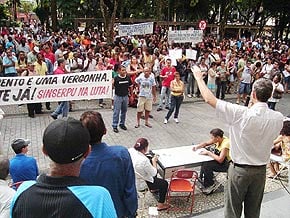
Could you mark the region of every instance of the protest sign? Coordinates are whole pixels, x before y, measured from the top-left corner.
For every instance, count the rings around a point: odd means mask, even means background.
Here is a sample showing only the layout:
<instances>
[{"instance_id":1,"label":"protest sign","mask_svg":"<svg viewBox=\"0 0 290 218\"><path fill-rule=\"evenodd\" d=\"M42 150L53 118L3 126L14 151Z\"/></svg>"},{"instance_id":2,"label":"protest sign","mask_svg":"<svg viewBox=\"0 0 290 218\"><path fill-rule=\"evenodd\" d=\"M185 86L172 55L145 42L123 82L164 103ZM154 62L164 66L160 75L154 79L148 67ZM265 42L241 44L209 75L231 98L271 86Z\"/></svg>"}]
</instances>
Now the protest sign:
<instances>
[{"instance_id":1,"label":"protest sign","mask_svg":"<svg viewBox=\"0 0 290 218\"><path fill-rule=\"evenodd\" d=\"M197 56L197 51L192 49L186 49L186 59L189 59L196 60Z\"/></svg>"},{"instance_id":2,"label":"protest sign","mask_svg":"<svg viewBox=\"0 0 290 218\"><path fill-rule=\"evenodd\" d=\"M195 43L202 42L203 35L203 31L201 30L175 30L173 31L168 31L168 42L171 43L182 43L191 42Z\"/></svg>"},{"instance_id":3,"label":"protest sign","mask_svg":"<svg viewBox=\"0 0 290 218\"><path fill-rule=\"evenodd\" d=\"M57 75L41 76L12 77L0 77L0 105L6 105L19 104L43 102L63 101L76 100L90 99L111 98L112 94L112 75L111 71L108 70L104 71L84 72L78 73Z\"/></svg>"},{"instance_id":4,"label":"protest sign","mask_svg":"<svg viewBox=\"0 0 290 218\"><path fill-rule=\"evenodd\" d=\"M169 52L169 57L176 59L181 59L182 57L182 49L170 49L168 50Z\"/></svg>"},{"instance_id":5,"label":"protest sign","mask_svg":"<svg viewBox=\"0 0 290 218\"><path fill-rule=\"evenodd\" d=\"M153 32L153 22L149 22L147 23L143 23L128 25L119 25L119 36L126 36L139 35L152 34Z\"/></svg>"}]
</instances>

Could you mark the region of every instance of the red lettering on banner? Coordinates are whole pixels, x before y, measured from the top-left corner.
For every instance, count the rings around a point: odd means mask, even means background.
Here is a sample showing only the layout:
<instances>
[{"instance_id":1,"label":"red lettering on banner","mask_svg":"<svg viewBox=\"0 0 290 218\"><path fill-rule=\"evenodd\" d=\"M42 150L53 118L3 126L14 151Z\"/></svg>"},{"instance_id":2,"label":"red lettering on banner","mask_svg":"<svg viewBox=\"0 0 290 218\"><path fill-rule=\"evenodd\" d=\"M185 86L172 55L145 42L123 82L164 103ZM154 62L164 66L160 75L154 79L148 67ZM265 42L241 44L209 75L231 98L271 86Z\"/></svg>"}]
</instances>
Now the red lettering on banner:
<instances>
[{"instance_id":1,"label":"red lettering on banner","mask_svg":"<svg viewBox=\"0 0 290 218\"><path fill-rule=\"evenodd\" d=\"M88 96L88 87L82 87L79 89L78 96Z\"/></svg>"},{"instance_id":2,"label":"red lettering on banner","mask_svg":"<svg viewBox=\"0 0 290 218\"><path fill-rule=\"evenodd\" d=\"M107 90L106 86L100 86L96 87L92 87L91 92L90 90L90 95L102 95L106 94L108 89Z\"/></svg>"},{"instance_id":3,"label":"red lettering on banner","mask_svg":"<svg viewBox=\"0 0 290 218\"><path fill-rule=\"evenodd\" d=\"M78 88L61 88L59 89L54 89L40 90L38 93L37 98L40 99L55 98L55 97L59 98L71 96L75 96L77 89Z\"/></svg>"}]
</instances>

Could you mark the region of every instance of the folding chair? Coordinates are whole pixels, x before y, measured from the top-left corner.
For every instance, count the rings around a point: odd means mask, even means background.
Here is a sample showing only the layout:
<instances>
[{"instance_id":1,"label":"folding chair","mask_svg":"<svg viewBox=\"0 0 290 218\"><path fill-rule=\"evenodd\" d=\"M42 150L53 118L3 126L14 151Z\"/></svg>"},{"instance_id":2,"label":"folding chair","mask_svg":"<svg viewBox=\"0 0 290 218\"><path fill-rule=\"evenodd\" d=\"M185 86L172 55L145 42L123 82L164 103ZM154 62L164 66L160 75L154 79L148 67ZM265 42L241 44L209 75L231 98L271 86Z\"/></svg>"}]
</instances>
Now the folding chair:
<instances>
[{"instance_id":1,"label":"folding chair","mask_svg":"<svg viewBox=\"0 0 290 218\"><path fill-rule=\"evenodd\" d=\"M140 217L143 217L145 208L145 200L146 194L148 191L149 190L147 185L144 179L139 173L135 171L136 185L137 192L138 196L139 199L140 197L140 201L141 209L140 207L141 212Z\"/></svg>"},{"instance_id":2,"label":"folding chair","mask_svg":"<svg viewBox=\"0 0 290 218\"><path fill-rule=\"evenodd\" d=\"M285 162L282 157L283 156L279 156L277 155L271 154L270 158L272 162L273 161L278 162L281 166L280 170L277 173L276 171L276 175L271 179L273 180L277 178L283 171L289 167L290 167L290 159Z\"/></svg>"},{"instance_id":3,"label":"folding chair","mask_svg":"<svg viewBox=\"0 0 290 218\"><path fill-rule=\"evenodd\" d=\"M170 204L171 199L174 198L186 198L187 203L191 197L190 213L192 213L194 202L194 194L196 182L198 178L198 174L196 171L192 170L181 169L174 172L173 173L170 180L167 193L167 203ZM174 207L170 207L169 210L179 210L182 208ZM179 194L175 195L174 192L179 193ZM187 193L188 193L188 195L184 195ZM182 195L180 194L182 193L184 194Z\"/></svg>"}]
</instances>

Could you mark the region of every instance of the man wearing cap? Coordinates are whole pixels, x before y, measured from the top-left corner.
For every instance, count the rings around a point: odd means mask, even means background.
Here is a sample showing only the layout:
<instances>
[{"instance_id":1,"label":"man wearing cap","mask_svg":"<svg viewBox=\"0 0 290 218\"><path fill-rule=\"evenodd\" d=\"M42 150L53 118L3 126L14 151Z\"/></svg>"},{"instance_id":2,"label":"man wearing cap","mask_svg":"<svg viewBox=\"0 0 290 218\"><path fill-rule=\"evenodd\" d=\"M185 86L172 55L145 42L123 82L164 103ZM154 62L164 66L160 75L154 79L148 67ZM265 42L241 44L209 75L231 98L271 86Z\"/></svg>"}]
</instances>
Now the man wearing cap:
<instances>
[{"instance_id":1,"label":"man wearing cap","mask_svg":"<svg viewBox=\"0 0 290 218\"><path fill-rule=\"evenodd\" d=\"M42 217L40 218L61 217L104 218L116 218L116 214L110 194L105 188L98 186L88 186L78 177L81 163L87 156L90 152L90 144L89 146L90 136L88 130L83 126L81 122L72 118L64 118L51 122L45 130L43 136L43 153L51 159L50 169L48 174L43 174L38 177L37 181L29 181L25 182L18 188L17 193L13 200L11 207L11 217L15 218Z\"/></svg>"},{"instance_id":2,"label":"man wearing cap","mask_svg":"<svg viewBox=\"0 0 290 218\"><path fill-rule=\"evenodd\" d=\"M127 148L120 146L109 146L104 142L102 142L102 138L106 133L106 128L102 117L100 113L93 111L87 111L82 114L80 119L84 126L89 130L91 138L90 143L92 147L92 151L87 158L82 164L80 173L80 177L87 181L89 184L102 186L108 189L112 197L119 218L129 218L134 217L137 209L137 202L138 204L134 170L131 158Z\"/></svg>"},{"instance_id":3,"label":"man wearing cap","mask_svg":"<svg viewBox=\"0 0 290 218\"><path fill-rule=\"evenodd\" d=\"M39 48L36 46L35 46L32 51L30 51L27 55L27 60L28 62L35 63L37 60L37 55L39 52Z\"/></svg>"},{"instance_id":4,"label":"man wearing cap","mask_svg":"<svg viewBox=\"0 0 290 218\"><path fill-rule=\"evenodd\" d=\"M15 157L10 160L10 169L9 169L11 177L12 177L13 183L15 183L28 180L35 180L38 175L38 168L37 163L35 158L26 155L28 151L28 146L30 143L30 141L22 138L18 138L18 139L13 140L11 146L16 155Z\"/></svg>"}]
</instances>

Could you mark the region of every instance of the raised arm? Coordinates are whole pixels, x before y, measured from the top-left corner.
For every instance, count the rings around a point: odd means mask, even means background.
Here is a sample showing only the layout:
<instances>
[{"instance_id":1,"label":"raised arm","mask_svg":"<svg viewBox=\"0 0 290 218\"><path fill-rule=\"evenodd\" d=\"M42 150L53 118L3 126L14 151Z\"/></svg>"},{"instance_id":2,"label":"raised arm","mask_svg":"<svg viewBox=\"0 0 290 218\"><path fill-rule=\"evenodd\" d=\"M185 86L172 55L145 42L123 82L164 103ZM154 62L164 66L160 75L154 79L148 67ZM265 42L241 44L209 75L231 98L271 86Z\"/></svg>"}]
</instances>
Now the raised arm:
<instances>
[{"instance_id":1,"label":"raised arm","mask_svg":"<svg viewBox=\"0 0 290 218\"><path fill-rule=\"evenodd\" d=\"M191 69L193 73L197 83L200 91L206 103L208 103L210 105L215 108L217 103L217 99L213 94L208 88L203 79L203 76L201 71L199 67L197 66L193 66Z\"/></svg>"}]
</instances>

